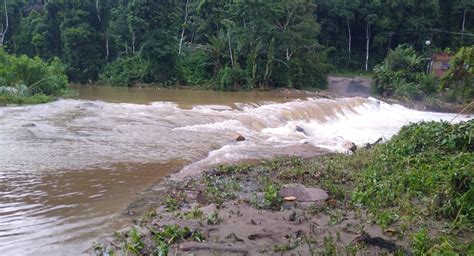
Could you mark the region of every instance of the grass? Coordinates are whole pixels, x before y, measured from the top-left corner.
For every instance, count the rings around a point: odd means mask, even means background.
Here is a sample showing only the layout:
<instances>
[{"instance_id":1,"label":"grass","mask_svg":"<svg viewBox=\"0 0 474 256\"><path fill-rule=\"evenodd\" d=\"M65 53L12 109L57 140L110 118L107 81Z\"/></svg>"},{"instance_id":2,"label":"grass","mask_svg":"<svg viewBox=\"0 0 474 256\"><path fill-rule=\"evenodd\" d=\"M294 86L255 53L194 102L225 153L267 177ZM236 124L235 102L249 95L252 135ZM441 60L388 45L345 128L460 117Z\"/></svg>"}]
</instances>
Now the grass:
<instances>
[{"instance_id":1,"label":"grass","mask_svg":"<svg viewBox=\"0 0 474 256\"><path fill-rule=\"evenodd\" d=\"M25 96L5 95L0 95L0 105L11 104L25 105L28 104L38 104L47 103L52 101L55 100L55 97L42 94L34 94L36 95L29 96Z\"/></svg>"},{"instance_id":2,"label":"grass","mask_svg":"<svg viewBox=\"0 0 474 256\"><path fill-rule=\"evenodd\" d=\"M168 255L169 250L171 245L178 242L189 239L200 242L204 240L203 234L196 230L192 230L188 227L181 227L177 225L168 225L158 230L151 230L154 239L156 243L156 248L153 255Z\"/></svg>"},{"instance_id":3,"label":"grass","mask_svg":"<svg viewBox=\"0 0 474 256\"><path fill-rule=\"evenodd\" d=\"M463 253L473 249L474 245L458 239L464 234L472 234L474 219L474 120L457 124L442 122L424 122L403 127L400 132L387 143L368 149L361 149L351 155L334 154L306 160L300 158L278 159L264 162L253 169L259 179L265 208L270 209L277 209L281 199L278 195L278 188L285 184L297 182L309 186L319 186L329 191L330 199L335 201L335 206L323 209L330 217L333 224L339 223L343 217L342 213L348 210L363 210L368 212L367 219L394 234L400 239L408 238L415 256L430 253L450 254ZM229 170L240 170L239 166L232 166ZM314 213L321 212L317 208ZM424 234L429 231L429 235Z\"/></svg>"}]
</instances>

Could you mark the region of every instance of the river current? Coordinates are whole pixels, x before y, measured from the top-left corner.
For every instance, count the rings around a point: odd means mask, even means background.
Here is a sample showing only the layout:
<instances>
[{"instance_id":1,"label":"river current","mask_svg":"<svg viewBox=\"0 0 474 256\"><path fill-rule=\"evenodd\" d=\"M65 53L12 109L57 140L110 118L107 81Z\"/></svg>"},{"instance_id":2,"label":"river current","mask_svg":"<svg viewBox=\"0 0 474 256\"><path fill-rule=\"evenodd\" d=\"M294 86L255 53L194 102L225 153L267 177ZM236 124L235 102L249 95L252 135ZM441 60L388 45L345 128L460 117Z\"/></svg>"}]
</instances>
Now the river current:
<instances>
[{"instance_id":1,"label":"river current","mask_svg":"<svg viewBox=\"0 0 474 256\"><path fill-rule=\"evenodd\" d=\"M251 159L268 158L280 155L313 156L325 151L343 151L348 141L361 145L381 138L388 139L406 123L424 120L437 120L460 121L469 117L450 114L416 111L397 105L390 105L372 98L317 99L308 95L280 92L249 92L229 93L193 90L122 88L78 86L79 96L73 99L62 99L51 103L32 106L0 107L0 255L78 255L92 245L92 241L126 224L120 214L137 195L167 175L177 178L198 173L212 165ZM238 133L247 139L242 142L234 142Z\"/></svg>"}]
</instances>

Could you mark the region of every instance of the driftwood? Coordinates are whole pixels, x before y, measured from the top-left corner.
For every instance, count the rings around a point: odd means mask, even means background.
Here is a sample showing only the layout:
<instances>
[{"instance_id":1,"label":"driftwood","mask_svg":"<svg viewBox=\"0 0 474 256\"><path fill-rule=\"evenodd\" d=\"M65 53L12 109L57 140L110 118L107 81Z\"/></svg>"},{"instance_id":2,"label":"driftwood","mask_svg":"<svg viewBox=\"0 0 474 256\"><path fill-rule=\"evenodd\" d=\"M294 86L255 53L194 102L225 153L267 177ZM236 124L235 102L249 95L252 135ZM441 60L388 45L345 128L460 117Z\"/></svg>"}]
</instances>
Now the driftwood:
<instances>
[{"instance_id":1,"label":"driftwood","mask_svg":"<svg viewBox=\"0 0 474 256\"><path fill-rule=\"evenodd\" d=\"M381 142L382 142L382 140L384 139L380 138L378 139L373 143L369 143L365 144L364 148L369 149L378 144Z\"/></svg>"}]
</instances>

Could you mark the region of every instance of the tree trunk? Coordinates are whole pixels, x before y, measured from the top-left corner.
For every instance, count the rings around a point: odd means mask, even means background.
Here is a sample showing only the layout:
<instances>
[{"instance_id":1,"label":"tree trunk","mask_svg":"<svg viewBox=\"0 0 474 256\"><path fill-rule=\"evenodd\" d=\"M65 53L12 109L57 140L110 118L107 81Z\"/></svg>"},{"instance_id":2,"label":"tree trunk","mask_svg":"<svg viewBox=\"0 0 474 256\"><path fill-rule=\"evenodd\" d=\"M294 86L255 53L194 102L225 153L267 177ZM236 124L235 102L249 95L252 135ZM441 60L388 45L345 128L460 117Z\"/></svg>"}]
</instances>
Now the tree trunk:
<instances>
[{"instance_id":1,"label":"tree trunk","mask_svg":"<svg viewBox=\"0 0 474 256\"><path fill-rule=\"evenodd\" d=\"M9 19L7 5L7 0L4 0L5 19L6 20L5 29L6 30L3 30L3 26L0 36L0 46L1 48L4 44L4 40L8 31L9 27Z\"/></svg>"},{"instance_id":2,"label":"tree trunk","mask_svg":"<svg viewBox=\"0 0 474 256\"><path fill-rule=\"evenodd\" d=\"M227 32L229 47L230 56L232 67L235 68L234 60L233 55L231 40L230 33L230 28L228 28Z\"/></svg>"},{"instance_id":3,"label":"tree trunk","mask_svg":"<svg viewBox=\"0 0 474 256\"><path fill-rule=\"evenodd\" d=\"M187 22L188 14L188 8L189 0L186 1L185 10L185 15L184 19L183 28L181 34L180 42L179 43L179 47L178 56L181 55L182 49L182 45L184 40L185 30Z\"/></svg>"},{"instance_id":4,"label":"tree trunk","mask_svg":"<svg viewBox=\"0 0 474 256\"><path fill-rule=\"evenodd\" d=\"M391 44L392 38L394 34L393 32L389 32L389 37L387 45L387 53L386 53L387 55L391 47Z\"/></svg>"},{"instance_id":5,"label":"tree trunk","mask_svg":"<svg viewBox=\"0 0 474 256\"><path fill-rule=\"evenodd\" d=\"M348 18L347 20L348 36L348 58L347 65L349 65L351 60L351 50L352 40L351 31L350 22Z\"/></svg>"},{"instance_id":6,"label":"tree trunk","mask_svg":"<svg viewBox=\"0 0 474 256\"><path fill-rule=\"evenodd\" d=\"M132 32L132 53L135 53L135 43L136 39L135 32Z\"/></svg>"},{"instance_id":7,"label":"tree trunk","mask_svg":"<svg viewBox=\"0 0 474 256\"><path fill-rule=\"evenodd\" d=\"M462 30L461 29L462 33L462 39L464 36L465 27L466 13L466 9L464 9L463 15Z\"/></svg>"},{"instance_id":8,"label":"tree trunk","mask_svg":"<svg viewBox=\"0 0 474 256\"><path fill-rule=\"evenodd\" d=\"M102 21L101 20L99 6L99 0L96 0L96 10L98 19L101 24Z\"/></svg>"},{"instance_id":9,"label":"tree trunk","mask_svg":"<svg viewBox=\"0 0 474 256\"><path fill-rule=\"evenodd\" d=\"M367 20L366 29L366 54L365 69L366 73L368 70L369 53L370 39L370 26L368 21Z\"/></svg>"},{"instance_id":10,"label":"tree trunk","mask_svg":"<svg viewBox=\"0 0 474 256\"><path fill-rule=\"evenodd\" d=\"M106 41L106 62L108 62L110 53L109 42L109 37L107 31L106 33L106 39L105 37Z\"/></svg>"}]
</instances>

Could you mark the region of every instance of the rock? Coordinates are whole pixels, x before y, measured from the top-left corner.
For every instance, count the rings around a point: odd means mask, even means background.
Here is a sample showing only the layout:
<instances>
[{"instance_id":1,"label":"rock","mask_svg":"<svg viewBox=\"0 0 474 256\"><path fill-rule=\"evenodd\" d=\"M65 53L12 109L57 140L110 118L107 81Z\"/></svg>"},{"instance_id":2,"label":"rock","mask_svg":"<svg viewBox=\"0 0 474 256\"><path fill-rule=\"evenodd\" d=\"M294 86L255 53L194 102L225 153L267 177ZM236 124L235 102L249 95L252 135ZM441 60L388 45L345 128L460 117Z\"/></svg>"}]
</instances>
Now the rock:
<instances>
[{"instance_id":1,"label":"rock","mask_svg":"<svg viewBox=\"0 0 474 256\"><path fill-rule=\"evenodd\" d=\"M296 197L296 201L303 202L314 202L327 200L329 197L328 193L324 190L319 188L310 188L303 186L305 185L297 184L288 184L283 187L280 191L280 196L284 198L292 197Z\"/></svg>"},{"instance_id":2,"label":"rock","mask_svg":"<svg viewBox=\"0 0 474 256\"><path fill-rule=\"evenodd\" d=\"M34 123L29 123L27 124L21 126L23 127L36 127L36 124Z\"/></svg>"},{"instance_id":3,"label":"rock","mask_svg":"<svg viewBox=\"0 0 474 256\"><path fill-rule=\"evenodd\" d=\"M354 152L357 150L357 145L355 143L351 142L347 141L349 142L347 142L343 144L343 148L353 153Z\"/></svg>"},{"instance_id":4,"label":"rock","mask_svg":"<svg viewBox=\"0 0 474 256\"><path fill-rule=\"evenodd\" d=\"M294 210L289 216L288 220L292 222L296 220L296 213Z\"/></svg>"},{"instance_id":5,"label":"rock","mask_svg":"<svg viewBox=\"0 0 474 256\"><path fill-rule=\"evenodd\" d=\"M296 131L299 132L304 133L302 134L307 135L306 131L301 127L300 126L296 126Z\"/></svg>"},{"instance_id":6,"label":"rock","mask_svg":"<svg viewBox=\"0 0 474 256\"><path fill-rule=\"evenodd\" d=\"M235 140L235 141L239 142L244 141L247 139L245 137L239 134L238 135Z\"/></svg>"}]
</instances>

